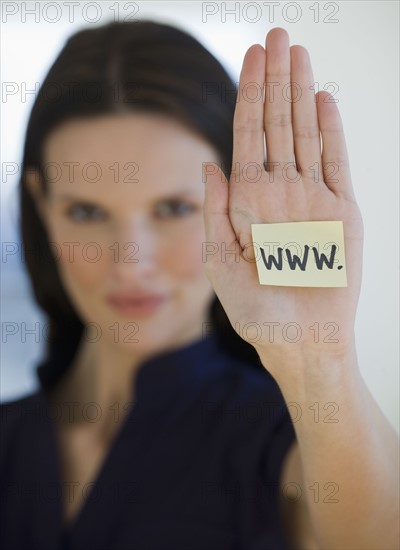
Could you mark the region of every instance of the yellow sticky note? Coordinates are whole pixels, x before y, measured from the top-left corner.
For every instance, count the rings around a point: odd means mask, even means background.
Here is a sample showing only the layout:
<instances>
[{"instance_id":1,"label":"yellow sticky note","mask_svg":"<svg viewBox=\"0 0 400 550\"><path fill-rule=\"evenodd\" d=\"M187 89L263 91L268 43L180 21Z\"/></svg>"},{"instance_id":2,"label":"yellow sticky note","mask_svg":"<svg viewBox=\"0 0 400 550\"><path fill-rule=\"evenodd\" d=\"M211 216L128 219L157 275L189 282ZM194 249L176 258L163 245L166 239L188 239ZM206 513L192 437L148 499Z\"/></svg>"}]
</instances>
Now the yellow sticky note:
<instances>
[{"instance_id":1,"label":"yellow sticky note","mask_svg":"<svg viewBox=\"0 0 400 550\"><path fill-rule=\"evenodd\" d=\"M345 259L343 221L310 221L308 222L297 222L262 224L251 224L253 244L259 280L261 285L312 287L347 287L347 281Z\"/></svg>"}]
</instances>

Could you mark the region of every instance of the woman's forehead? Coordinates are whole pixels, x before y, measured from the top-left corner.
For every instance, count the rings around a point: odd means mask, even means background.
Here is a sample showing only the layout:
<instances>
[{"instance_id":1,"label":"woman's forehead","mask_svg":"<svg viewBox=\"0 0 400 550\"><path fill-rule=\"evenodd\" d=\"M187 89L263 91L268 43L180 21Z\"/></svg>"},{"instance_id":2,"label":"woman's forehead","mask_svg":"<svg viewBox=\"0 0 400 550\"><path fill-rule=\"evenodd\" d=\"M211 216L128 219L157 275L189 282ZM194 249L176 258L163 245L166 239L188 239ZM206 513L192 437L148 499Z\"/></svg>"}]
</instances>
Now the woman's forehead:
<instances>
[{"instance_id":1,"label":"woman's forehead","mask_svg":"<svg viewBox=\"0 0 400 550\"><path fill-rule=\"evenodd\" d=\"M175 195L184 196L202 197L204 193L202 182L202 162L217 161L217 155L211 146L203 139L184 127L174 120L160 115L136 115L134 116L110 116L93 119L80 119L72 120L55 130L46 143L43 171L50 188L50 193L55 200L67 200L130 201L154 200Z\"/></svg>"},{"instance_id":2,"label":"woman's forehead","mask_svg":"<svg viewBox=\"0 0 400 550\"><path fill-rule=\"evenodd\" d=\"M96 184L95 193L108 194L112 191L124 195L129 193L130 197L138 192L164 194L177 193L184 189L197 188L202 182L202 166L204 162L218 162L218 155L211 145L203 138L170 117L154 114L135 114L106 116L89 119L74 119L57 128L47 139L44 150L43 172L53 192L64 192L75 183L80 183L80 192L93 195L93 184Z\"/></svg>"},{"instance_id":3,"label":"woman's forehead","mask_svg":"<svg viewBox=\"0 0 400 550\"><path fill-rule=\"evenodd\" d=\"M76 157L89 156L97 157L96 162L104 158L126 155L145 155L147 151L156 149L159 155L169 156L179 152L194 156L203 154L213 148L202 136L188 128L178 120L166 115L155 113L139 113L110 114L94 117L85 117L71 119L62 124L51 133L46 140L44 150L47 157L65 156L73 153Z\"/></svg>"}]
</instances>

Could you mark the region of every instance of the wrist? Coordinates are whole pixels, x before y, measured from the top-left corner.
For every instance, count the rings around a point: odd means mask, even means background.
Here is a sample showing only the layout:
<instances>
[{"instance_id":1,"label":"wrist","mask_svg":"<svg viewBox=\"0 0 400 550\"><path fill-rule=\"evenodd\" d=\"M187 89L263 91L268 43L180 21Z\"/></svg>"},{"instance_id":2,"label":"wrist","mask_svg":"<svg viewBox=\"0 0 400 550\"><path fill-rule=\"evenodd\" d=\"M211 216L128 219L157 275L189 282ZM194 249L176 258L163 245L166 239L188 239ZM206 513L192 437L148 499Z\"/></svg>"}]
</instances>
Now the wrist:
<instances>
[{"instance_id":1,"label":"wrist","mask_svg":"<svg viewBox=\"0 0 400 550\"><path fill-rule=\"evenodd\" d=\"M341 371L345 371L349 376L351 372L359 373L356 347L354 339L351 339L344 345L333 347L328 345L295 346L286 345L279 348L255 348L262 364L271 374L279 384L286 380L299 383L304 380L305 383L308 379L329 381L332 377L336 378L341 375Z\"/></svg>"}]
</instances>

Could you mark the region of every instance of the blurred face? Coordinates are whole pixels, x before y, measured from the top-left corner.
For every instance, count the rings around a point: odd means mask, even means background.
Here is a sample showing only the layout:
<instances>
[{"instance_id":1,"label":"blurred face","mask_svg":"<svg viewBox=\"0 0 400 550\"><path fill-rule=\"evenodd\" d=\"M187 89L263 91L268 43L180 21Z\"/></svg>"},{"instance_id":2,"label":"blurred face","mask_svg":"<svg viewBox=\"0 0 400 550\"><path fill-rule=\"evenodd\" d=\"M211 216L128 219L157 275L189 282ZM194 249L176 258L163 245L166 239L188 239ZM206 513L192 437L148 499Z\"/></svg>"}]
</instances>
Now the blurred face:
<instances>
[{"instance_id":1,"label":"blurred face","mask_svg":"<svg viewBox=\"0 0 400 550\"><path fill-rule=\"evenodd\" d=\"M205 240L203 213L204 187L202 180L202 162L219 160L217 152L202 138L173 119L162 115L141 113L103 116L92 119L79 119L67 122L49 136L45 144L44 159L50 191L44 202L42 215L45 220L63 284L83 322L94 323L105 342L133 351L144 352L187 343L201 335L208 308L214 294L205 273L202 258L202 244Z\"/></svg>"}]
</instances>

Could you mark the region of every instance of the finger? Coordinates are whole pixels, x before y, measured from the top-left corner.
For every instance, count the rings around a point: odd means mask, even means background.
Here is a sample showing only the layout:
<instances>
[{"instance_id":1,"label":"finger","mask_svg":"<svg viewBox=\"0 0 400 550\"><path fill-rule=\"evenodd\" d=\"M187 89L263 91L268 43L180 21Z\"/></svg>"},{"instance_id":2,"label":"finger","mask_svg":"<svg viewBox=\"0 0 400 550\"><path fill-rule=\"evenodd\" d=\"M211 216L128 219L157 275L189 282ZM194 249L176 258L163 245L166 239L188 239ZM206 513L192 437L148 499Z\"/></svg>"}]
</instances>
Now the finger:
<instances>
[{"instance_id":1,"label":"finger","mask_svg":"<svg viewBox=\"0 0 400 550\"><path fill-rule=\"evenodd\" d=\"M266 138L267 161L283 163L294 162L294 150L292 129L290 75L290 54L288 33L284 29L276 28L268 33L266 40L266 92L264 110L264 123Z\"/></svg>"},{"instance_id":2,"label":"finger","mask_svg":"<svg viewBox=\"0 0 400 550\"><path fill-rule=\"evenodd\" d=\"M233 157L234 167L237 162L244 166L249 161L259 163L262 167L264 160L264 137L263 114L263 92L265 72L265 52L263 47L259 44L255 44L248 49L245 55L241 72L238 93L233 122Z\"/></svg>"},{"instance_id":3,"label":"finger","mask_svg":"<svg viewBox=\"0 0 400 550\"><path fill-rule=\"evenodd\" d=\"M310 59L307 50L301 46L292 46L290 50L291 58L292 96L292 107L294 150L297 170L301 173L302 177L315 179L315 174L319 172L321 167L321 155L320 130L318 125L317 106L316 108L315 94L313 88L314 82Z\"/></svg>"},{"instance_id":4,"label":"finger","mask_svg":"<svg viewBox=\"0 0 400 550\"><path fill-rule=\"evenodd\" d=\"M324 91L316 93L318 121L322 136L322 164L323 178L326 185L336 194L341 194L350 200L355 200L354 191L352 186L347 149L343 129L342 123L338 108L332 95L327 92Z\"/></svg>"},{"instance_id":5,"label":"finger","mask_svg":"<svg viewBox=\"0 0 400 550\"><path fill-rule=\"evenodd\" d=\"M204 213L206 240L205 246L203 248L203 256L207 264L219 263L221 256L222 245L228 250L234 250L238 245L235 233L232 227L229 216L229 185L221 169L214 163L207 163L204 168L205 190ZM234 258L234 254L227 254L223 262L228 263Z\"/></svg>"}]
</instances>

